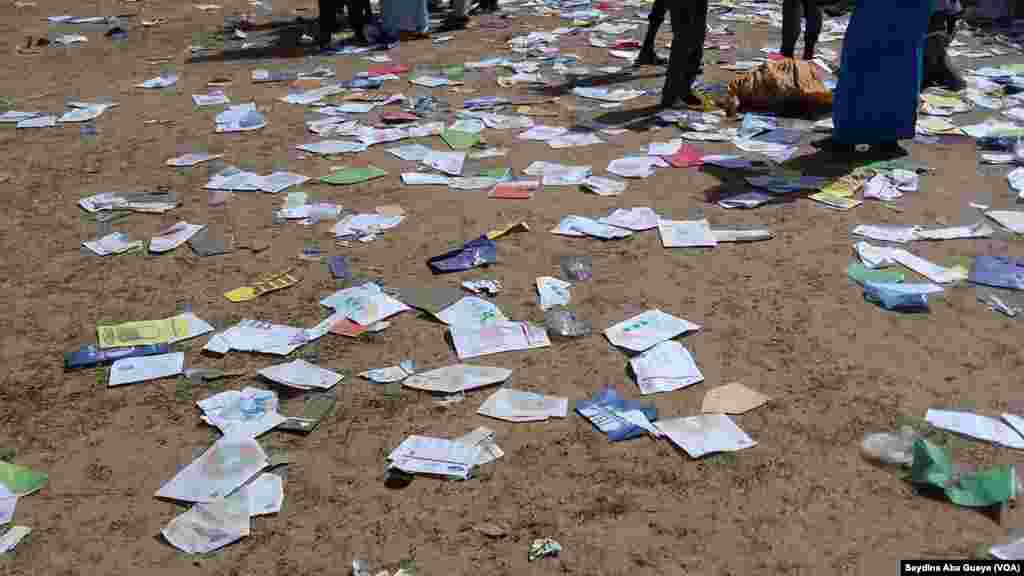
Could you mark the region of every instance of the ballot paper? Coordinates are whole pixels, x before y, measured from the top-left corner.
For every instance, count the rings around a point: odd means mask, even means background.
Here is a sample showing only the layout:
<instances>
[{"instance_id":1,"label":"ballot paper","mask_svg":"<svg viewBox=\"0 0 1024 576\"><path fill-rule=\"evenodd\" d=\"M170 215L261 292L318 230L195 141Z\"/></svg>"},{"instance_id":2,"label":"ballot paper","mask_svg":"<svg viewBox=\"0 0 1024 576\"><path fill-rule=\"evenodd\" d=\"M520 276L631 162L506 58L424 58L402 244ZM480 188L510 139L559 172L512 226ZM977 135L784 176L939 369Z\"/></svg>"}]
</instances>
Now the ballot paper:
<instances>
[{"instance_id":1,"label":"ballot paper","mask_svg":"<svg viewBox=\"0 0 1024 576\"><path fill-rule=\"evenodd\" d=\"M82 242L83 245L94 253L100 256L105 256L113 254L120 254L141 247L142 241L130 241L125 233L115 232L95 240Z\"/></svg>"},{"instance_id":2,"label":"ballot paper","mask_svg":"<svg viewBox=\"0 0 1024 576\"><path fill-rule=\"evenodd\" d=\"M18 497L9 490L2 484L0 484L0 526L7 524L12 520L17 505Z\"/></svg>"},{"instance_id":3,"label":"ballot paper","mask_svg":"<svg viewBox=\"0 0 1024 576\"><path fill-rule=\"evenodd\" d=\"M17 111L11 110L0 114L0 123L17 123L21 121L41 116L43 115L38 112Z\"/></svg>"},{"instance_id":4,"label":"ballot paper","mask_svg":"<svg viewBox=\"0 0 1024 576\"><path fill-rule=\"evenodd\" d=\"M401 177L403 184L410 185L449 185L451 178L445 175L416 172L402 173Z\"/></svg>"},{"instance_id":5,"label":"ballot paper","mask_svg":"<svg viewBox=\"0 0 1024 576\"><path fill-rule=\"evenodd\" d=\"M168 166L177 167L189 167L194 166L200 163L215 159L222 158L224 154L192 153L188 153L174 158L169 159L164 163Z\"/></svg>"},{"instance_id":6,"label":"ballot paper","mask_svg":"<svg viewBox=\"0 0 1024 576\"><path fill-rule=\"evenodd\" d=\"M770 398L737 382L734 382L711 389L707 392L702 402L701 413L741 414L754 409L768 402Z\"/></svg>"},{"instance_id":7,"label":"ballot paper","mask_svg":"<svg viewBox=\"0 0 1024 576\"><path fill-rule=\"evenodd\" d=\"M1024 560L1024 538L1020 538L1006 544L989 547L989 553L994 557L1001 560Z\"/></svg>"},{"instance_id":8,"label":"ballot paper","mask_svg":"<svg viewBox=\"0 0 1024 576\"><path fill-rule=\"evenodd\" d=\"M546 276L536 278L536 281L540 308L545 311L555 306L563 306L568 305L571 300L570 288L572 284L563 280Z\"/></svg>"},{"instance_id":9,"label":"ballot paper","mask_svg":"<svg viewBox=\"0 0 1024 576\"><path fill-rule=\"evenodd\" d=\"M218 105L228 104L230 101L223 91L215 91L207 94L194 94L192 97L194 104L199 107Z\"/></svg>"},{"instance_id":10,"label":"ballot paper","mask_svg":"<svg viewBox=\"0 0 1024 576\"><path fill-rule=\"evenodd\" d=\"M348 153L358 153L367 150L367 145L360 142L336 140L324 140L318 142L296 146L297 149L319 155L330 155Z\"/></svg>"},{"instance_id":11,"label":"ballot paper","mask_svg":"<svg viewBox=\"0 0 1024 576\"><path fill-rule=\"evenodd\" d=\"M757 444L725 414L705 414L698 416L660 420L653 424L676 445L683 449L694 459L709 453L720 452L732 452L752 447Z\"/></svg>"},{"instance_id":12,"label":"ballot paper","mask_svg":"<svg viewBox=\"0 0 1024 576\"><path fill-rule=\"evenodd\" d=\"M405 215L385 215L377 213L371 214L354 214L347 216L341 220L333 227L332 231L335 236L340 237L355 235L360 236L378 233L396 227L405 219Z\"/></svg>"},{"instance_id":13,"label":"ballot paper","mask_svg":"<svg viewBox=\"0 0 1024 576\"><path fill-rule=\"evenodd\" d=\"M889 226L859 225L852 230L852 234L863 237L879 241L883 241L899 243L907 243L917 238L917 233L921 228L917 226Z\"/></svg>"},{"instance_id":14,"label":"ballot paper","mask_svg":"<svg viewBox=\"0 0 1024 576\"><path fill-rule=\"evenodd\" d=\"M760 191L754 190L723 199L718 202L719 206L726 208L754 208L772 201L775 199L773 195Z\"/></svg>"},{"instance_id":15,"label":"ballot paper","mask_svg":"<svg viewBox=\"0 0 1024 576\"><path fill-rule=\"evenodd\" d=\"M991 210L984 213L991 218L1004 227L1018 234L1024 234L1024 212L1020 211Z\"/></svg>"},{"instance_id":16,"label":"ballot paper","mask_svg":"<svg viewBox=\"0 0 1024 576\"><path fill-rule=\"evenodd\" d=\"M409 144L386 149L386 151L403 160L421 162L432 151L429 147L419 144Z\"/></svg>"},{"instance_id":17,"label":"ballot paper","mask_svg":"<svg viewBox=\"0 0 1024 576\"><path fill-rule=\"evenodd\" d=\"M494 431L488 428L482 426L476 428L471 432L454 440L454 441L480 450L480 454L478 460L475 465L483 465L494 461L504 455L502 449L496 444Z\"/></svg>"},{"instance_id":18,"label":"ballot paper","mask_svg":"<svg viewBox=\"0 0 1024 576\"><path fill-rule=\"evenodd\" d=\"M480 326L468 325L453 325L448 329L458 356L461 360L496 353L546 347L551 345L546 331L543 327L523 322L499 321Z\"/></svg>"},{"instance_id":19,"label":"ballot paper","mask_svg":"<svg viewBox=\"0 0 1024 576\"><path fill-rule=\"evenodd\" d=\"M108 387L111 387L167 377L182 374L184 367L184 352L176 352L167 354L138 357L123 358L115 361L110 369Z\"/></svg>"},{"instance_id":20,"label":"ballot paper","mask_svg":"<svg viewBox=\"0 0 1024 576\"><path fill-rule=\"evenodd\" d=\"M649 143L647 153L651 156L671 156L677 153L682 147L682 139L674 139L667 142L655 142Z\"/></svg>"},{"instance_id":21,"label":"ballot paper","mask_svg":"<svg viewBox=\"0 0 1024 576\"><path fill-rule=\"evenodd\" d=\"M466 296L438 312L435 316L446 324L452 326L456 325L469 328L478 328L491 323L509 320L502 311L493 303L475 296Z\"/></svg>"},{"instance_id":22,"label":"ballot paper","mask_svg":"<svg viewBox=\"0 0 1024 576\"><path fill-rule=\"evenodd\" d=\"M167 74L146 80L141 83L136 85L136 87L151 89L169 87L175 85L179 77L175 74Z\"/></svg>"},{"instance_id":23,"label":"ballot paper","mask_svg":"<svg viewBox=\"0 0 1024 576\"><path fill-rule=\"evenodd\" d=\"M713 229L712 233L717 243L728 242L748 242L766 240L773 237L772 231L766 230L758 230L754 229L748 230L731 230Z\"/></svg>"},{"instance_id":24,"label":"ballot paper","mask_svg":"<svg viewBox=\"0 0 1024 576\"><path fill-rule=\"evenodd\" d=\"M250 387L240 390L228 390L202 400L196 403L204 414L202 418L206 423L217 428L225 435L239 435L251 438L255 438L283 423L287 418L278 413L278 397L273 391Z\"/></svg>"},{"instance_id":25,"label":"ballot paper","mask_svg":"<svg viewBox=\"0 0 1024 576\"><path fill-rule=\"evenodd\" d=\"M364 326L370 325L411 308L400 301L385 294L377 284L371 282L361 285L341 290L321 300L321 305L332 308L340 315Z\"/></svg>"},{"instance_id":26,"label":"ballot paper","mask_svg":"<svg viewBox=\"0 0 1024 576\"><path fill-rule=\"evenodd\" d=\"M512 422L530 422L543 421L552 417L565 418L568 411L568 399L564 397L549 396L531 392L506 388L502 388L491 395L478 410L478 414Z\"/></svg>"},{"instance_id":27,"label":"ballot paper","mask_svg":"<svg viewBox=\"0 0 1024 576\"><path fill-rule=\"evenodd\" d=\"M660 432L650 423L657 418L657 410L653 405L622 399L613 388L604 388L595 394L592 398L576 401L576 411L587 419L613 442L627 440L649 433L660 436Z\"/></svg>"},{"instance_id":28,"label":"ballot paper","mask_svg":"<svg viewBox=\"0 0 1024 576\"><path fill-rule=\"evenodd\" d=\"M929 409L926 414L926 421L933 426L942 429L1015 449L1024 449L1024 437L1012 427L994 418L967 412L952 411Z\"/></svg>"},{"instance_id":29,"label":"ballot paper","mask_svg":"<svg viewBox=\"0 0 1024 576\"><path fill-rule=\"evenodd\" d=\"M621 228L610 226L589 218L574 215L570 215L562 219L557 227L550 231L554 234L577 237L590 236L607 240L609 239L626 238L633 234L631 231Z\"/></svg>"},{"instance_id":30,"label":"ballot paper","mask_svg":"<svg viewBox=\"0 0 1024 576\"><path fill-rule=\"evenodd\" d=\"M421 75L409 80L411 84L422 86L430 88L434 88L450 84L450 82L446 77L441 77Z\"/></svg>"},{"instance_id":31,"label":"ballot paper","mask_svg":"<svg viewBox=\"0 0 1024 576\"><path fill-rule=\"evenodd\" d=\"M262 473L251 482L242 487L240 491L247 495L250 517L279 513L282 508L284 495L284 482L282 477L276 474L268 473Z\"/></svg>"},{"instance_id":32,"label":"ballot paper","mask_svg":"<svg viewBox=\"0 0 1024 576\"><path fill-rule=\"evenodd\" d=\"M447 152L431 150L423 159L422 163L429 167L453 176L457 176L461 175L466 156L466 152Z\"/></svg>"},{"instance_id":33,"label":"ballot paper","mask_svg":"<svg viewBox=\"0 0 1024 576\"><path fill-rule=\"evenodd\" d=\"M906 267L926 277L933 282L940 284L946 284L965 279L964 275L955 269L942 267L915 255L906 250L899 248L888 248L888 254L892 259Z\"/></svg>"},{"instance_id":34,"label":"ballot paper","mask_svg":"<svg viewBox=\"0 0 1024 576\"><path fill-rule=\"evenodd\" d=\"M707 220L684 221L660 220L658 224L659 233L663 246L667 248L684 247L712 247L717 245L717 240Z\"/></svg>"},{"instance_id":35,"label":"ballot paper","mask_svg":"<svg viewBox=\"0 0 1024 576\"><path fill-rule=\"evenodd\" d=\"M15 525L10 527L7 531L0 535L0 554L5 554L13 549L31 532L31 528L24 526Z\"/></svg>"},{"instance_id":36,"label":"ballot paper","mask_svg":"<svg viewBox=\"0 0 1024 576\"><path fill-rule=\"evenodd\" d=\"M204 225L190 224L184 221L180 221L174 225L160 232L150 240L149 251L155 253L160 253L169 251L179 246L187 241L199 231L206 227Z\"/></svg>"},{"instance_id":37,"label":"ballot paper","mask_svg":"<svg viewBox=\"0 0 1024 576\"><path fill-rule=\"evenodd\" d=\"M232 350L281 355L286 355L311 340L305 329L249 319L244 319L236 325L223 332L214 335L202 350L218 354L224 354Z\"/></svg>"},{"instance_id":38,"label":"ballot paper","mask_svg":"<svg viewBox=\"0 0 1024 576\"><path fill-rule=\"evenodd\" d=\"M53 115L47 115L43 116L36 116L19 120L16 125L16 128L22 129L23 128L37 128L54 127L57 123L57 117Z\"/></svg>"},{"instance_id":39,"label":"ballot paper","mask_svg":"<svg viewBox=\"0 0 1024 576\"><path fill-rule=\"evenodd\" d=\"M405 439L388 457L392 467L411 474L426 474L468 479L474 466L481 460L481 447L469 445L457 441L416 435L412 435Z\"/></svg>"},{"instance_id":40,"label":"ballot paper","mask_svg":"<svg viewBox=\"0 0 1024 576\"><path fill-rule=\"evenodd\" d=\"M652 229L658 226L659 220L658 214L648 207L639 207L627 209L615 209L608 216L598 219L600 223L636 231L642 231Z\"/></svg>"},{"instance_id":41,"label":"ballot paper","mask_svg":"<svg viewBox=\"0 0 1024 576\"><path fill-rule=\"evenodd\" d=\"M396 382L401 382L415 372L410 364L402 363L406 366L401 365L369 370L360 373L359 376L380 384L386 384Z\"/></svg>"},{"instance_id":42,"label":"ballot paper","mask_svg":"<svg viewBox=\"0 0 1024 576\"><path fill-rule=\"evenodd\" d=\"M188 554L205 554L221 548L250 534L250 520L249 499L243 494L218 499L207 503L199 503L173 519L160 532L169 543Z\"/></svg>"},{"instance_id":43,"label":"ballot paper","mask_svg":"<svg viewBox=\"0 0 1024 576\"><path fill-rule=\"evenodd\" d=\"M592 132L567 132L567 133L548 139L547 142L550 147L554 149L558 149L574 147L581 147L591 145L602 144L605 142Z\"/></svg>"},{"instance_id":44,"label":"ballot paper","mask_svg":"<svg viewBox=\"0 0 1024 576\"><path fill-rule=\"evenodd\" d=\"M265 378L279 384L305 390L322 389L330 389L343 379L342 375L308 362L302 359L297 359L290 362L275 365L262 369L257 373Z\"/></svg>"},{"instance_id":45,"label":"ballot paper","mask_svg":"<svg viewBox=\"0 0 1024 576\"><path fill-rule=\"evenodd\" d=\"M208 503L219 500L230 494L266 467L269 461L265 453L256 440L242 436L223 436L198 458L182 470L156 492L155 497L184 501Z\"/></svg>"},{"instance_id":46,"label":"ballot paper","mask_svg":"<svg viewBox=\"0 0 1024 576\"><path fill-rule=\"evenodd\" d=\"M916 234L916 239L927 240L942 240L959 239L982 238L991 236L994 231L992 227L982 221L972 225L927 229L919 229Z\"/></svg>"},{"instance_id":47,"label":"ballot paper","mask_svg":"<svg viewBox=\"0 0 1024 576\"><path fill-rule=\"evenodd\" d=\"M96 119L109 108L118 105L115 103L92 103L74 102L69 104L73 109L63 114L57 121L61 123L68 123L85 122Z\"/></svg>"},{"instance_id":48,"label":"ballot paper","mask_svg":"<svg viewBox=\"0 0 1024 576\"><path fill-rule=\"evenodd\" d=\"M634 317L614 325L605 330L604 334L613 345L637 352L642 352L662 342L691 331L699 330L701 326L683 319L676 317L656 309L644 312Z\"/></svg>"},{"instance_id":49,"label":"ballot paper","mask_svg":"<svg viewBox=\"0 0 1024 576\"><path fill-rule=\"evenodd\" d=\"M654 173L653 167L668 167L669 165L666 161L659 156L636 156L615 159L610 162L607 167L607 171L612 174L627 178L646 178Z\"/></svg>"},{"instance_id":50,"label":"ballot paper","mask_svg":"<svg viewBox=\"0 0 1024 576\"><path fill-rule=\"evenodd\" d=\"M503 368L462 364L456 364L412 375L404 380L403 385L414 389L451 394L463 392L504 382L511 375L512 370Z\"/></svg>"},{"instance_id":51,"label":"ballot paper","mask_svg":"<svg viewBox=\"0 0 1024 576\"><path fill-rule=\"evenodd\" d=\"M582 185L584 188L600 196L618 196L627 189L627 182L596 176L591 176L583 180Z\"/></svg>"},{"instance_id":52,"label":"ballot paper","mask_svg":"<svg viewBox=\"0 0 1024 576\"><path fill-rule=\"evenodd\" d=\"M657 345L638 356L630 359L630 365L635 375L642 394L644 395L677 390L703 381L704 378L689 351L678 342L671 340L667 340Z\"/></svg>"},{"instance_id":53,"label":"ballot paper","mask_svg":"<svg viewBox=\"0 0 1024 576\"><path fill-rule=\"evenodd\" d=\"M306 176L290 172L278 171L263 177L259 186L262 191L268 193L278 193L287 188L307 182L311 179Z\"/></svg>"},{"instance_id":54,"label":"ballot paper","mask_svg":"<svg viewBox=\"0 0 1024 576\"><path fill-rule=\"evenodd\" d=\"M231 106L226 110L218 114L215 118L215 133L226 133L252 131L260 129L266 126L266 120L264 116L256 110L255 103L248 103L246 104Z\"/></svg>"}]
</instances>

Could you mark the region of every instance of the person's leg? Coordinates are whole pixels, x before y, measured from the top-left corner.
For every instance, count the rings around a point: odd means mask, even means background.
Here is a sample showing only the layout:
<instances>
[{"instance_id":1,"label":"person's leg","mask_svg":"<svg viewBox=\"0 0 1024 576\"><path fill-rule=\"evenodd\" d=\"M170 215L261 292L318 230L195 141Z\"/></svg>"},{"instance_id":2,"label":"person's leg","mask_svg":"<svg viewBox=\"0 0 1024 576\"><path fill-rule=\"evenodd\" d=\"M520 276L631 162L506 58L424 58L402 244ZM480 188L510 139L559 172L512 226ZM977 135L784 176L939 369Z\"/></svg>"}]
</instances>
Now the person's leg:
<instances>
[{"instance_id":1,"label":"person's leg","mask_svg":"<svg viewBox=\"0 0 1024 576\"><path fill-rule=\"evenodd\" d=\"M800 31L801 17L800 12L801 0L783 0L782 5L782 40L780 52L786 58L794 58L795 47Z\"/></svg>"},{"instance_id":2,"label":"person's leg","mask_svg":"<svg viewBox=\"0 0 1024 576\"><path fill-rule=\"evenodd\" d=\"M693 82L699 73L703 52L703 46L706 30L708 0L688 0L684 2L672 2L669 9L673 31L673 40L665 86L662 97L662 106L673 107L683 104L690 106L699 106L702 102L691 91Z\"/></svg>"},{"instance_id":3,"label":"person's leg","mask_svg":"<svg viewBox=\"0 0 1024 576\"><path fill-rule=\"evenodd\" d=\"M823 21L823 12L818 0L803 0L804 14L806 25L804 33L804 60L812 60L814 57L816 45L822 29Z\"/></svg>"},{"instance_id":4,"label":"person's leg","mask_svg":"<svg viewBox=\"0 0 1024 576\"><path fill-rule=\"evenodd\" d=\"M657 56L655 50L655 44L657 32L664 21L666 9L665 0L655 0L654 4L648 17L648 26L644 40L636 62L637 65L665 65L665 60Z\"/></svg>"},{"instance_id":5,"label":"person's leg","mask_svg":"<svg viewBox=\"0 0 1024 576\"><path fill-rule=\"evenodd\" d=\"M354 35L357 42L366 44L366 38L364 29L369 20L371 13L369 4L369 0L348 0L349 4L349 20L354 32Z\"/></svg>"},{"instance_id":6,"label":"person's leg","mask_svg":"<svg viewBox=\"0 0 1024 576\"><path fill-rule=\"evenodd\" d=\"M319 28L317 37L317 41L320 46L325 46L329 44L331 40L331 36L337 27L337 6L335 0L318 0L319 16Z\"/></svg>"},{"instance_id":7,"label":"person's leg","mask_svg":"<svg viewBox=\"0 0 1024 576\"><path fill-rule=\"evenodd\" d=\"M691 23L687 33L690 40L688 65L688 81L685 86L688 94L692 84L701 73L704 47L707 30L707 17L709 4L709 0L691 0L690 5L692 12L690 18Z\"/></svg>"},{"instance_id":8,"label":"person's leg","mask_svg":"<svg viewBox=\"0 0 1024 576\"><path fill-rule=\"evenodd\" d=\"M675 0L667 6L672 28L672 44L666 77L662 92L661 106L666 107L674 107L679 99L680 95L677 88L684 74L686 55L686 44L683 2Z\"/></svg>"}]
</instances>

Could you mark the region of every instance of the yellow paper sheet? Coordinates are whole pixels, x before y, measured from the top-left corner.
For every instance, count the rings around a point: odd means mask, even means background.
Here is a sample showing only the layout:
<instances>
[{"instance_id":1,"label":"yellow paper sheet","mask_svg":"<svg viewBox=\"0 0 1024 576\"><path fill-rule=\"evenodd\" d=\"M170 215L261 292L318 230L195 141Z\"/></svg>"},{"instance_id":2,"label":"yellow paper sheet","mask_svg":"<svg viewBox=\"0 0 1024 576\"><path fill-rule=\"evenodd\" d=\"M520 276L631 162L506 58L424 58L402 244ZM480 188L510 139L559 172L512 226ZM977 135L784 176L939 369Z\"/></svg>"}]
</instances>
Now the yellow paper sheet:
<instances>
[{"instance_id":1,"label":"yellow paper sheet","mask_svg":"<svg viewBox=\"0 0 1024 576\"><path fill-rule=\"evenodd\" d=\"M174 318L170 319L131 322L114 325L97 327L99 348L124 347L165 343L175 339L185 337L189 331L189 323L187 319L181 318Z\"/></svg>"},{"instance_id":2,"label":"yellow paper sheet","mask_svg":"<svg viewBox=\"0 0 1024 576\"><path fill-rule=\"evenodd\" d=\"M512 232L529 231L529 228L526 222L516 222L508 225L504 227L495 229L487 233L487 239L494 240Z\"/></svg>"}]
</instances>

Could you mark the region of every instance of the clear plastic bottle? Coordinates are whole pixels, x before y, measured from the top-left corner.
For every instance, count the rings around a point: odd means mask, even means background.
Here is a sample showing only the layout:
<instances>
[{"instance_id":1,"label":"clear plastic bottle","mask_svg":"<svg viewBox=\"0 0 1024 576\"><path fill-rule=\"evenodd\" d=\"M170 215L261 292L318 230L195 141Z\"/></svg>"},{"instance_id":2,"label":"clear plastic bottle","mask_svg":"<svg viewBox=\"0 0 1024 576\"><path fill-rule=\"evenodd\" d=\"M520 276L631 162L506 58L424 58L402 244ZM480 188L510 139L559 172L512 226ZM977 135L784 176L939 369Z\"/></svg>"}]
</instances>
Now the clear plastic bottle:
<instances>
[{"instance_id":1,"label":"clear plastic bottle","mask_svg":"<svg viewBox=\"0 0 1024 576\"><path fill-rule=\"evenodd\" d=\"M903 426L898 434L888 433L876 433L866 435L861 443L861 453L867 459L893 465L910 466L913 461L913 445L915 440L921 436L909 426Z\"/></svg>"}]
</instances>

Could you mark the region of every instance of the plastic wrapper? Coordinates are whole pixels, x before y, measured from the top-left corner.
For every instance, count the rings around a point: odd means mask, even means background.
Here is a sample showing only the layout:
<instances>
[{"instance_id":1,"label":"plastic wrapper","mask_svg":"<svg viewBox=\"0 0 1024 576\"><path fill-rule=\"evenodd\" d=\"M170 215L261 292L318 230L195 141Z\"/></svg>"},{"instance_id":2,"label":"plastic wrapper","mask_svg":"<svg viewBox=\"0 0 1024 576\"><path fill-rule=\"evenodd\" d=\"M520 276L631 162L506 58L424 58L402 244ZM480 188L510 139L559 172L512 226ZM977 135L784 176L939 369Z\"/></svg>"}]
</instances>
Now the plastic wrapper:
<instances>
[{"instance_id":1,"label":"plastic wrapper","mask_svg":"<svg viewBox=\"0 0 1024 576\"><path fill-rule=\"evenodd\" d=\"M556 306L549 309L545 312L545 326L549 332L562 337L581 337L590 335L592 332L592 327L586 320L581 320L570 310L562 306Z\"/></svg>"}]
</instances>

